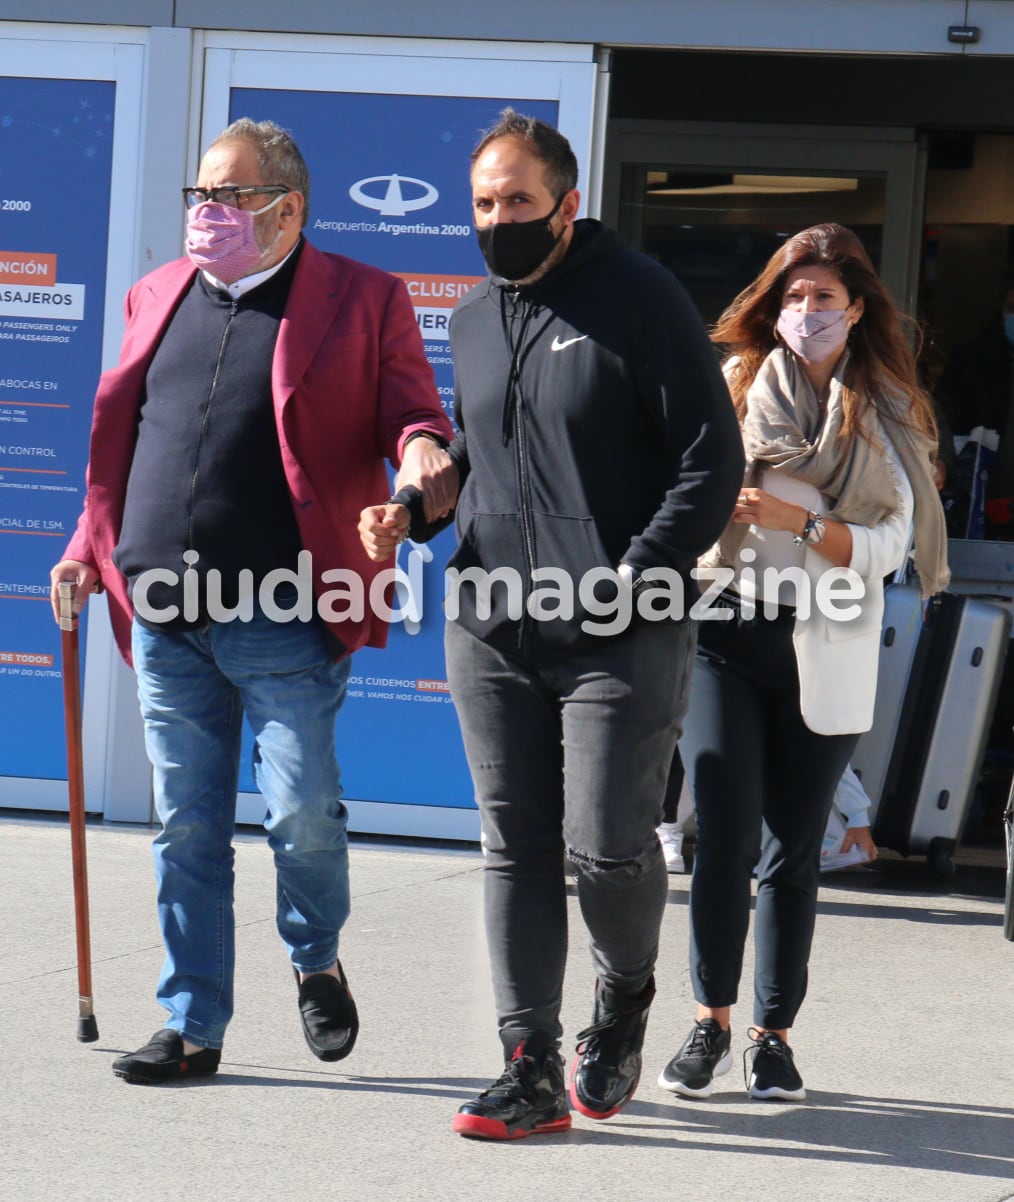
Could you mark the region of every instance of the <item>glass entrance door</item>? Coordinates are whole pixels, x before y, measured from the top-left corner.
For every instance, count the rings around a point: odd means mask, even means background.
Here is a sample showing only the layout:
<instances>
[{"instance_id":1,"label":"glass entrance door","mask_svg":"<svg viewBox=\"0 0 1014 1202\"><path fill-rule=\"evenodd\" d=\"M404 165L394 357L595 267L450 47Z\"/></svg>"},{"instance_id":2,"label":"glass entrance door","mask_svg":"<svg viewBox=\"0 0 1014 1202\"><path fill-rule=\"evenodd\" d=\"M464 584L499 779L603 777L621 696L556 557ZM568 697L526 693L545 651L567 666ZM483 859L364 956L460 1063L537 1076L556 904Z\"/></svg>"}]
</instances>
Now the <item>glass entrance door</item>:
<instances>
[{"instance_id":1,"label":"glass entrance door","mask_svg":"<svg viewBox=\"0 0 1014 1202\"><path fill-rule=\"evenodd\" d=\"M622 120L610 126L603 214L634 245L669 267L689 291L706 321L711 323L760 269L784 238L817 222L836 221L855 229L864 242L893 296L910 312L915 304L923 161L913 130L864 131L786 127L677 126Z\"/></svg>"}]
</instances>

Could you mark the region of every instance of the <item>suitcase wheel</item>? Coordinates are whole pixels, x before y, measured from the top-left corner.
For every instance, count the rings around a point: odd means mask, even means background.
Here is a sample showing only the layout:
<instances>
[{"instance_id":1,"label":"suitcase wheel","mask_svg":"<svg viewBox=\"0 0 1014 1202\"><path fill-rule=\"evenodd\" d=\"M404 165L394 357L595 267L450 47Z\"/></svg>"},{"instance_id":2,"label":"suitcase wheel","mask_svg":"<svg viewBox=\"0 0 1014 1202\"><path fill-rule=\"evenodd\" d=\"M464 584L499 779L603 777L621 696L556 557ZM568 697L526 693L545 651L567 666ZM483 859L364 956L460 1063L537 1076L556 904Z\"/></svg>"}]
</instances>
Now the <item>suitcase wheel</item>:
<instances>
[{"instance_id":1,"label":"suitcase wheel","mask_svg":"<svg viewBox=\"0 0 1014 1202\"><path fill-rule=\"evenodd\" d=\"M930 869L940 880L950 880L955 876L956 870L952 857L954 846L953 841L941 838L937 838L931 841L928 851L927 862Z\"/></svg>"}]
</instances>

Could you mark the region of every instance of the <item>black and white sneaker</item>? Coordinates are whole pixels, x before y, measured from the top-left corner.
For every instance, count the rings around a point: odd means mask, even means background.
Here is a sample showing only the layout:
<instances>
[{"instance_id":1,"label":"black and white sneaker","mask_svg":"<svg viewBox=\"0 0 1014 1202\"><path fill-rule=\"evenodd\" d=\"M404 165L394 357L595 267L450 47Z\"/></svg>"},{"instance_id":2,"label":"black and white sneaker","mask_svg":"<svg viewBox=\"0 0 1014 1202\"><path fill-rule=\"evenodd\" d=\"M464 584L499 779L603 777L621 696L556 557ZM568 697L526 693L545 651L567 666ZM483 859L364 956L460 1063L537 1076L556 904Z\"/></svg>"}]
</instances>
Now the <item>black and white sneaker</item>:
<instances>
[{"instance_id":1,"label":"black and white sneaker","mask_svg":"<svg viewBox=\"0 0 1014 1202\"><path fill-rule=\"evenodd\" d=\"M705 1098L712 1094L713 1078L727 1073L732 1066L731 1035L728 1029L723 1030L716 1019L707 1018L697 1022L681 1049L663 1070L658 1079L658 1085L662 1088L688 1097Z\"/></svg>"},{"instance_id":2,"label":"black and white sneaker","mask_svg":"<svg viewBox=\"0 0 1014 1202\"><path fill-rule=\"evenodd\" d=\"M755 1041L744 1053L744 1078L749 1095L754 1098L769 1099L803 1100L807 1096L801 1077L795 1066L791 1048L776 1034L770 1031L760 1032L754 1027L749 1030ZM753 1056L752 1065L747 1070L747 1059Z\"/></svg>"}]
</instances>

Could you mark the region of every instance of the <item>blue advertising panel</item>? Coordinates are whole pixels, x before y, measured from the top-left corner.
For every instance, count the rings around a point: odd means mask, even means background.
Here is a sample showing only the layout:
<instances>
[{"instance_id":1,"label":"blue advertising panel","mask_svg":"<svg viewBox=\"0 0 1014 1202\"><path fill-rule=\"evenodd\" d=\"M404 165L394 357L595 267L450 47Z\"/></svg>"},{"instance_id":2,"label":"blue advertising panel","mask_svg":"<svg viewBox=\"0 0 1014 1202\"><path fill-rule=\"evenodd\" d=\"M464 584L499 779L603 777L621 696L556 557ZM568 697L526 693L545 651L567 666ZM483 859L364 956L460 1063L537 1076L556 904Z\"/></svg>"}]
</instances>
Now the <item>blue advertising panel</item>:
<instances>
[{"instance_id":1,"label":"blue advertising panel","mask_svg":"<svg viewBox=\"0 0 1014 1202\"><path fill-rule=\"evenodd\" d=\"M106 81L0 77L0 715L0 776L59 779L66 776L58 631L48 607L49 571L62 552L82 505L93 396L101 365L113 141L114 83Z\"/></svg>"},{"instance_id":2,"label":"blue advertising panel","mask_svg":"<svg viewBox=\"0 0 1014 1202\"><path fill-rule=\"evenodd\" d=\"M556 126L559 106L552 101L233 88L229 118L272 119L291 131L308 162L312 194L306 234L320 249L353 257L397 274L406 281L442 401L450 416L453 403L453 373L446 325L455 301L486 273L472 227L468 167L470 151L507 104ZM454 544L450 530L426 546L405 542L399 551L398 615L385 650L364 649L354 656L348 697L336 728L345 795L360 800L460 808L473 806L473 795L453 706L447 688L442 642L443 571ZM246 748L240 789L254 790Z\"/></svg>"}]
</instances>

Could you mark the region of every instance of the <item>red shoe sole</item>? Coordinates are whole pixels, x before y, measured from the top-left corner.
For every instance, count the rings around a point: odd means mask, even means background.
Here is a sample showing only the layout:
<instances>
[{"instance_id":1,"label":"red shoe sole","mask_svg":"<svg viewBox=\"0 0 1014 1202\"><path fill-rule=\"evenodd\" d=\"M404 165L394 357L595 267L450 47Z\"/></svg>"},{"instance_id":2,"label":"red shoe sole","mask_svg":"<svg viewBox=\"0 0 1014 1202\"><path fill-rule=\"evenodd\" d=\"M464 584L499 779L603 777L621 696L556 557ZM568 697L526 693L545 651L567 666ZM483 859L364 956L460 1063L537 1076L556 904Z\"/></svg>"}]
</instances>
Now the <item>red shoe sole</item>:
<instances>
[{"instance_id":1,"label":"red shoe sole","mask_svg":"<svg viewBox=\"0 0 1014 1202\"><path fill-rule=\"evenodd\" d=\"M639 1083L640 1074L636 1078L627 1094L618 1104L608 1111L598 1111L590 1109L582 1102L577 1093L574 1080L581 1054L577 1054L572 1064L568 1092L570 1100L575 1109L584 1116L597 1121L605 1120L620 1112L632 1099Z\"/></svg>"},{"instance_id":2,"label":"red shoe sole","mask_svg":"<svg viewBox=\"0 0 1014 1202\"><path fill-rule=\"evenodd\" d=\"M475 1115L457 1114L452 1121L452 1130L459 1134L468 1137L500 1141L509 1141L521 1139L531 1135L567 1131L573 1123L569 1114L560 1118L537 1124L532 1129L509 1129L505 1123Z\"/></svg>"}]
</instances>

